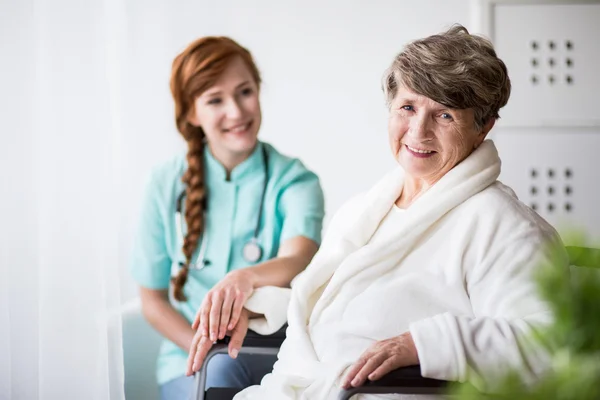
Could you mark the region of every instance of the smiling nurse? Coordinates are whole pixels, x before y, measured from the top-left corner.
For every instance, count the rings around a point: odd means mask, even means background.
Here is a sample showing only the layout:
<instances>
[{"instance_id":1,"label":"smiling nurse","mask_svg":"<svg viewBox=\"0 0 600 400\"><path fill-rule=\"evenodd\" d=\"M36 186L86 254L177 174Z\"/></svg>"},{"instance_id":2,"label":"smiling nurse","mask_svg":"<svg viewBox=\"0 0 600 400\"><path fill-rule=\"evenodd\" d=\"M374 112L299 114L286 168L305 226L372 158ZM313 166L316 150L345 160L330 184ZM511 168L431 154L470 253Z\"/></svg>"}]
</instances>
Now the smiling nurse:
<instances>
[{"instance_id":1,"label":"smiling nurse","mask_svg":"<svg viewBox=\"0 0 600 400\"><path fill-rule=\"evenodd\" d=\"M258 383L264 373L269 372L275 359L270 357L248 359L248 355L237 355L251 318L256 317L243 307L256 288L267 286L289 286L291 280L308 265L319 246L324 212L324 198L318 178L297 159L284 156L268 144L257 140L262 117L259 96L261 78L250 53L231 39L224 37L204 37L190 44L172 63L171 90L174 99L176 127L189 146L187 154L178 156L154 170L147 186L131 264L132 275L139 285L144 316L165 338L158 357L157 376L162 399L185 399L191 395L193 379L185 376L188 354L194 335L191 323L199 310L199 320L208 322L202 326L211 342L228 334L232 335L229 354L215 357L208 366L208 387L246 386Z\"/></svg>"}]
</instances>

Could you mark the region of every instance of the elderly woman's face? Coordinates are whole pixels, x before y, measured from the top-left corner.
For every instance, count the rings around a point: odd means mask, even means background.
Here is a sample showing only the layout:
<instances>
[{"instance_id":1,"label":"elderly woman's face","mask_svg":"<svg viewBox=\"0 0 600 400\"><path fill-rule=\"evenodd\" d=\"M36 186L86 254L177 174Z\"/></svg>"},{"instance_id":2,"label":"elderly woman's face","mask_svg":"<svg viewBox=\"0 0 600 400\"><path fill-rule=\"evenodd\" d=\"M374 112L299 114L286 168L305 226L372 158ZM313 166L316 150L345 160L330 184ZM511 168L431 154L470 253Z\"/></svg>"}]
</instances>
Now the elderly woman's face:
<instances>
[{"instance_id":1,"label":"elderly woman's face","mask_svg":"<svg viewBox=\"0 0 600 400\"><path fill-rule=\"evenodd\" d=\"M434 183L471 153L484 139L487 133L493 124L493 120L482 130L475 129L473 109L460 110L448 108L426 97L415 93L403 87L399 87L390 109L388 128L391 149L395 158L408 174L417 179L423 179L428 182Z\"/></svg>"}]
</instances>

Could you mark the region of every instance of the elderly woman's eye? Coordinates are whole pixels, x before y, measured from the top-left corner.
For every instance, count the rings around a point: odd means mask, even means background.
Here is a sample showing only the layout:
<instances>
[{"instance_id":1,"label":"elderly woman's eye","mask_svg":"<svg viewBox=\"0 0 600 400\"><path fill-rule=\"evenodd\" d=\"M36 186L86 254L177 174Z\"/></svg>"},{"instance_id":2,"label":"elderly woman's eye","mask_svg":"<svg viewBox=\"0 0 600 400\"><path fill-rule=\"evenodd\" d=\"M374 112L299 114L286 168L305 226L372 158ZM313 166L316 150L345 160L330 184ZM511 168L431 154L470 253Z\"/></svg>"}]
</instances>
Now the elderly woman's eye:
<instances>
[{"instance_id":1,"label":"elderly woman's eye","mask_svg":"<svg viewBox=\"0 0 600 400\"><path fill-rule=\"evenodd\" d=\"M453 120L453 117L448 113L442 113L441 116L441 118L449 120Z\"/></svg>"},{"instance_id":2,"label":"elderly woman's eye","mask_svg":"<svg viewBox=\"0 0 600 400\"><path fill-rule=\"evenodd\" d=\"M413 111L414 109L414 107L410 105L405 105L401 107L402 110L409 111Z\"/></svg>"}]
</instances>

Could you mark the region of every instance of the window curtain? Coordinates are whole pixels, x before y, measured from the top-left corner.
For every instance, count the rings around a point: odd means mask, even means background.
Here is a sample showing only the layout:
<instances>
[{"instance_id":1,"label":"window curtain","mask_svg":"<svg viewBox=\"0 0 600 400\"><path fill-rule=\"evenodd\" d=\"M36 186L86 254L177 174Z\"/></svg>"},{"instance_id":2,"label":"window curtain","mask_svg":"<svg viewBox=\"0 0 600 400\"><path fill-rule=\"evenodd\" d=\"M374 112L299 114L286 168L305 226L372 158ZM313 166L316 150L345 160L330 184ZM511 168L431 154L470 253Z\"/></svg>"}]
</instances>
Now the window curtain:
<instances>
[{"instance_id":1,"label":"window curtain","mask_svg":"<svg viewBox=\"0 0 600 400\"><path fill-rule=\"evenodd\" d=\"M126 31L124 3L118 0L89 1L67 0L0 0L0 174L1 178L0 221L0 400L41 399L124 399L121 321L113 315L120 305L120 269L119 204L122 130L122 68L125 49L122 39Z\"/></svg>"}]
</instances>

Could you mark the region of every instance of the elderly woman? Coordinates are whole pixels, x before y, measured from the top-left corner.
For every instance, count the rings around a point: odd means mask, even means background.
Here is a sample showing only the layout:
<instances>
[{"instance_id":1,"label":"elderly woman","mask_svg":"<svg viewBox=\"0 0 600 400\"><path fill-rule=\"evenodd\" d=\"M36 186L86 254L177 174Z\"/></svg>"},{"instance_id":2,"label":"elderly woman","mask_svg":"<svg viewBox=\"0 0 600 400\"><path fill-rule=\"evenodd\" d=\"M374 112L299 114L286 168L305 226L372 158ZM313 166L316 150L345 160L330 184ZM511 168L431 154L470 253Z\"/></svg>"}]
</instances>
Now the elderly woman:
<instances>
[{"instance_id":1,"label":"elderly woman","mask_svg":"<svg viewBox=\"0 0 600 400\"><path fill-rule=\"evenodd\" d=\"M537 295L531 272L550 256L546 244L561 244L555 229L517 199L512 190L498 181L501 163L493 142L485 139L508 100L511 87L506 68L488 40L471 34L462 26L455 26L447 32L410 43L395 59L384 77L384 91L389 107L389 144L400 167L383 177L369 192L348 201L334 216L320 250L306 270L296 280L290 293L276 287L257 290L246 306L248 315L261 314L266 318L249 319L250 328L265 334L280 327L287 320L282 305L290 295L287 336L272 372L263 379L261 385L245 389L234 399L334 399L340 387L359 386L399 367L419 364L424 377L456 381L491 380L506 368L518 368L525 377L534 378L548 366L544 354L528 344L532 328L549 323L550 311ZM190 357L191 370L198 369L210 344L198 333ZM249 320L243 320L238 330L245 332Z\"/></svg>"}]
</instances>

